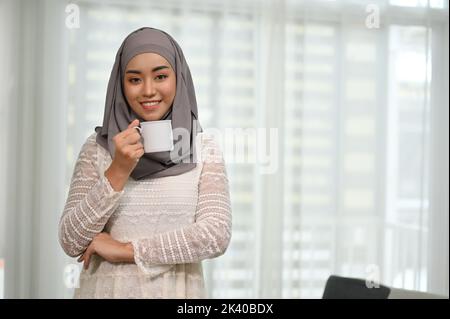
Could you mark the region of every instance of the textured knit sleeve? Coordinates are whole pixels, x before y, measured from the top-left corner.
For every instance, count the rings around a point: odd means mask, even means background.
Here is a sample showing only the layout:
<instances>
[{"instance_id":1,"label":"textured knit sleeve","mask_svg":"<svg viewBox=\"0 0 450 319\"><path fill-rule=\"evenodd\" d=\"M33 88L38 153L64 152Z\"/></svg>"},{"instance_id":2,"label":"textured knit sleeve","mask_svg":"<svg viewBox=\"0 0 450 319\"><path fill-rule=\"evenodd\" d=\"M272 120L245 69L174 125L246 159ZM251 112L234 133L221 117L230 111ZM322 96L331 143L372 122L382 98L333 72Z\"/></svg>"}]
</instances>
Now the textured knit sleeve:
<instances>
[{"instance_id":1,"label":"textured knit sleeve","mask_svg":"<svg viewBox=\"0 0 450 319\"><path fill-rule=\"evenodd\" d=\"M95 134L90 136L82 147L76 162L66 203L59 224L59 241L65 253L73 258L83 253L92 240L94 236L102 231L109 218L117 207L123 191L115 192L105 175L100 176L97 163L97 145L95 139Z\"/></svg>"},{"instance_id":2,"label":"textured knit sleeve","mask_svg":"<svg viewBox=\"0 0 450 319\"><path fill-rule=\"evenodd\" d=\"M198 200L194 223L177 229L149 237L132 241L135 263L145 272L154 265L169 264L194 263L206 259L217 257L225 253L230 241L232 221L231 212L228 180L223 157L218 146L213 139L204 137L202 152L203 166L198 185Z\"/></svg>"}]
</instances>

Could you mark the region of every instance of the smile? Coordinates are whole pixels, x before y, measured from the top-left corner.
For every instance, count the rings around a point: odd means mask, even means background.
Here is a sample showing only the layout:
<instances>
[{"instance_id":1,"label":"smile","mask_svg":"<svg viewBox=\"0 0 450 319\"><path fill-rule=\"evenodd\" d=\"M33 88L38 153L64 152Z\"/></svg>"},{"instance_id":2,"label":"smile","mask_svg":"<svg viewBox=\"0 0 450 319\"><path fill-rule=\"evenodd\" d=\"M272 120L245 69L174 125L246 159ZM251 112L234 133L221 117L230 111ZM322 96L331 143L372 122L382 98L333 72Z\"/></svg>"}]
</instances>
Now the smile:
<instances>
[{"instance_id":1,"label":"smile","mask_svg":"<svg viewBox=\"0 0 450 319\"><path fill-rule=\"evenodd\" d=\"M161 101L162 100L157 100L159 101L150 101L140 102L140 103L145 110L152 110L158 108Z\"/></svg>"}]
</instances>

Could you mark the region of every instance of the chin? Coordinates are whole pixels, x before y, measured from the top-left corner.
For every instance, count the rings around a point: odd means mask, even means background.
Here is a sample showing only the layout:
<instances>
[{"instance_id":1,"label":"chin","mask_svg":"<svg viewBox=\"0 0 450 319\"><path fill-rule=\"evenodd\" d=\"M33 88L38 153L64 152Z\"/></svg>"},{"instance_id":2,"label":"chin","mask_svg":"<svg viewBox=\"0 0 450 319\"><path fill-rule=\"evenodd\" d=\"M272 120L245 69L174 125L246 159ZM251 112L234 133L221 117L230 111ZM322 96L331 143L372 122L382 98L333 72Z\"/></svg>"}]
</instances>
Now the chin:
<instances>
[{"instance_id":1,"label":"chin","mask_svg":"<svg viewBox=\"0 0 450 319\"><path fill-rule=\"evenodd\" d=\"M145 115L147 116L142 116L142 118L146 121L156 121L161 119L161 116L159 115Z\"/></svg>"}]
</instances>

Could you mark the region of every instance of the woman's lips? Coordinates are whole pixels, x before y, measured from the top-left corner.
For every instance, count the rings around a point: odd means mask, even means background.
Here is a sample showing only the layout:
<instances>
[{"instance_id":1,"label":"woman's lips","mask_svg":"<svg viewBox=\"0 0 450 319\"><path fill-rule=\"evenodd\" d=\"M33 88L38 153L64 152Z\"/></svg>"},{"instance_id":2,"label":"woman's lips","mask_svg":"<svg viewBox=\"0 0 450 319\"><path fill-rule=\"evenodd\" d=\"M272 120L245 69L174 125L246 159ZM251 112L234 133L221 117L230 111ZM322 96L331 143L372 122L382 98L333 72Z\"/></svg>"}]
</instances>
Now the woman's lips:
<instances>
[{"instance_id":1,"label":"woman's lips","mask_svg":"<svg viewBox=\"0 0 450 319\"><path fill-rule=\"evenodd\" d=\"M159 108L161 101L161 99L157 104L153 103L146 102L142 102L140 103L144 110L154 110L158 108Z\"/></svg>"}]
</instances>

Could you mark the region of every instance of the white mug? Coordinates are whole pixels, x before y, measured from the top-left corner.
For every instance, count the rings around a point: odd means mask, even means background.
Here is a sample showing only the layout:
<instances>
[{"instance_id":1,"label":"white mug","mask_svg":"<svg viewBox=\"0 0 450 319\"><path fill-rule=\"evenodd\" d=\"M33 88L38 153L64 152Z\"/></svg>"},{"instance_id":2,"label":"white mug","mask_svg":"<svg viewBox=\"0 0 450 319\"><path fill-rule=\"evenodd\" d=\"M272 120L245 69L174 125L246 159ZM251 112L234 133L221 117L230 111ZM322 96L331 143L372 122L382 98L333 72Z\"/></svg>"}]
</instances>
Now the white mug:
<instances>
[{"instance_id":1,"label":"white mug","mask_svg":"<svg viewBox=\"0 0 450 319\"><path fill-rule=\"evenodd\" d=\"M160 121L149 121L140 123L141 127L135 127L140 133L143 139L144 149L145 153L161 152L166 151L171 151L174 149L173 140L173 134L172 129L171 120L162 120Z\"/></svg>"}]
</instances>

